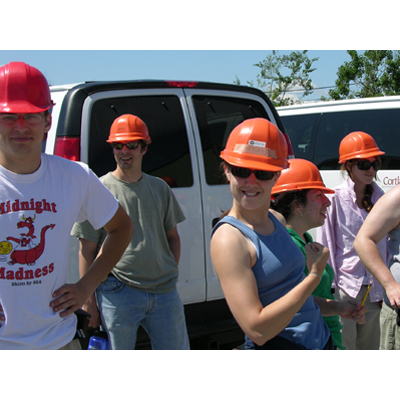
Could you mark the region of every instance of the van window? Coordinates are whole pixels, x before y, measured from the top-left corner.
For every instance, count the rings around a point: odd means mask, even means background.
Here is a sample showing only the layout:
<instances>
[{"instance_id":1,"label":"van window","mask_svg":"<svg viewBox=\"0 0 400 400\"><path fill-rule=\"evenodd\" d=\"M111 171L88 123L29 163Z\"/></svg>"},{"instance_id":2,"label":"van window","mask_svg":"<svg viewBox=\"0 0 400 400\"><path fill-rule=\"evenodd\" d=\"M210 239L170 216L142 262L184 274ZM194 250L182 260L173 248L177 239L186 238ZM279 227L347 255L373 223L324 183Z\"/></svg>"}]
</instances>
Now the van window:
<instances>
[{"instance_id":1,"label":"van window","mask_svg":"<svg viewBox=\"0 0 400 400\"><path fill-rule=\"evenodd\" d=\"M178 96L169 95L165 96L139 96L110 98L97 101L93 106L91 115L89 147L90 151L89 158L89 165L96 174L100 176L115 169L115 162L110 144L106 143L112 122L119 116L127 113L137 115L146 123L152 141L147 152L143 158L143 171L149 174L163 178L173 187L187 187L193 185L193 176L186 129L180 102Z\"/></svg>"},{"instance_id":2,"label":"van window","mask_svg":"<svg viewBox=\"0 0 400 400\"><path fill-rule=\"evenodd\" d=\"M381 109L379 110L368 110L341 112L307 114L292 116L281 116L292 143L296 157L305 158L313 162L322 170L333 170L341 168L338 162L340 141L348 134L354 131L363 131L371 135L375 140L379 148L386 153L381 159L383 169L400 169L400 143L398 139L400 134L400 110L394 109Z\"/></svg>"},{"instance_id":3,"label":"van window","mask_svg":"<svg viewBox=\"0 0 400 400\"><path fill-rule=\"evenodd\" d=\"M247 99L218 96L193 96L193 101L199 128L202 146L206 178L206 182L210 185L217 185L226 183L220 168L221 162L220 154L224 147L231 131L239 124L245 120L250 118L261 117L269 119L267 112L262 104L256 101Z\"/></svg>"},{"instance_id":4,"label":"van window","mask_svg":"<svg viewBox=\"0 0 400 400\"><path fill-rule=\"evenodd\" d=\"M301 115L289 116L280 117L290 138L293 150L296 158L301 158L313 161L314 148L315 144L315 139L321 114L305 114Z\"/></svg>"}]
</instances>

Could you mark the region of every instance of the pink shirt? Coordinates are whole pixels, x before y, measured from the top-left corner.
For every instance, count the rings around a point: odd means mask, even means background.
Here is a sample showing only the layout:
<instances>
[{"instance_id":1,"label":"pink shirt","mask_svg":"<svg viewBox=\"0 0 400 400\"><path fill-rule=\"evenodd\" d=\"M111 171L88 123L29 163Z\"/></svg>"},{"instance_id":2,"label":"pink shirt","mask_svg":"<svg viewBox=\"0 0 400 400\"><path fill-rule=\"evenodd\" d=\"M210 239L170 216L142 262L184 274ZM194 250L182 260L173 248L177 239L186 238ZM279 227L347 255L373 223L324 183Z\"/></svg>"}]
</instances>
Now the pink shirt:
<instances>
[{"instance_id":1,"label":"pink shirt","mask_svg":"<svg viewBox=\"0 0 400 400\"><path fill-rule=\"evenodd\" d=\"M357 234L368 214L366 210L359 208L356 203L356 195L354 189L354 183L348 176L344 183L334 188L335 193L331 195L327 195L331 201L332 205L327 209L327 218L324 225L317 229L317 241L329 249L330 253L330 257L328 262L333 268L335 272L335 277L334 284L345 292L351 297L356 298L363 284L372 284L369 294L371 302L376 302L383 299L383 288L367 270L359 258L357 253L354 248L354 241ZM388 265L390 257L387 245L387 237L379 242L377 246L384 261ZM373 193L371 198L373 205L384 193L374 181L373 184Z\"/></svg>"}]
</instances>

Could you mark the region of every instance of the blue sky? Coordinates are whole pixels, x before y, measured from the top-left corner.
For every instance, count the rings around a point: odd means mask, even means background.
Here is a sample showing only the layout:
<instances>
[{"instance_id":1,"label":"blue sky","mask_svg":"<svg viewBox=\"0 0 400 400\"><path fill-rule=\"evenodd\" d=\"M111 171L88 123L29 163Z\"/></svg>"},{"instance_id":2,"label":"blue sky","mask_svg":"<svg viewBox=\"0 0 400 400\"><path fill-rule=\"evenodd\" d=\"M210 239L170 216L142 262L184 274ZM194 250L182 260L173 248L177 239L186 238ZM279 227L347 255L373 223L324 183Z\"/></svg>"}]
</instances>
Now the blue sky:
<instances>
[{"instance_id":1,"label":"blue sky","mask_svg":"<svg viewBox=\"0 0 400 400\"><path fill-rule=\"evenodd\" d=\"M317 69L311 76L315 87L334 86L338 67L351 59L343 49L369 49L392 48L398 47L397 14L387 10L393 8L393 0L382 0L378 8L364 7L365 3L360 1L339 0L327 11L321 12L321 2L317 0L306 0L300 4L290 0L284 3L249 0L241 4L225 0L207 0L194 4L182 0L158 1L137 1L129 2L118 0L108 3L89 0L82 1L70 0L68 6L58 7L39 1L32 7L16 10L14 2L5 2L2 6L2 14L9 17L2 20L2 39L0 47L0 65L13 61L24 61L36 67L44 73L51 85L56 85L94 80L151 79L196 80L230 83L238 76L242 83L255 80L259 69L253 65L263 60L272 51L261 49L273 48L288 52L292 49L310 49L309 58L320 57L314 65ZM316 99L328 92L316 91L310 98ZM13 18L16 12L19 18Z\"/></svg>"},{"instance_id":2,"label":"blue sky","mask_svg":"<svg viewBox=\"0 0 400 400\"><path fill-rule=\"evenodd\" d=\"M34 66L43 72L51 85L58 85L95 80L157 79L176 80L197 80L226 83L233 83L237 75L243 85L248 81L256 81L256 75L261 70L253 65L265 59L266 55L271 54L271 50L113 50L20 50L0 50L0 66L12 61L23 61ZM345 50L309 50L309 58L320 58L312 65L317 68L311 75L314 85L318 87L333 86L337 77L337 70L345 61L349 61L350 57ZM319 98L324 92L316 90L310 98ZM292 50L285 50L280 53L290 53Z\"/></svg>"}]
</instances>

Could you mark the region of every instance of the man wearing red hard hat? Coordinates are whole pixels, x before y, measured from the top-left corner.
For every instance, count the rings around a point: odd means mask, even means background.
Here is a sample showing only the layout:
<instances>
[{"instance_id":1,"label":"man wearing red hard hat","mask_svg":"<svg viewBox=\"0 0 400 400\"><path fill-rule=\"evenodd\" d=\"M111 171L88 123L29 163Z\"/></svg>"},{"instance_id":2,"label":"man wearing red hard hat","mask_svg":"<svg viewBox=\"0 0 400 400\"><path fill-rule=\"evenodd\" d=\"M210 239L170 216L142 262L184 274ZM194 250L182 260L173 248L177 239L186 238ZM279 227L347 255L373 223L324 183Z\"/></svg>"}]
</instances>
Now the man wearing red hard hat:
<instances>
[{"instance_id":1,"label":"man wearing red hard hat","mask_svg":"<svg viewBox=\"0 0 400 400\"><path fill-rule=\"evenodd\" d=\"M79 342L76 338L76 318L75 313L104 279L123 253L133 234L133 228L130 220L111 193L106 189L86 165L61 158L41 153L42 144L51 126L51 115L49 111L53 106L47 81L39 70L22 62L12 62L0 68L0 222L2 227L0 235L1 248L0 263L0 349L80 349ZM75 284L66 284L69 261L69 235L74 222L89 219L97 227L105 227L109 234L101 253L87 273Z\"/></svg>"}]
</instances>

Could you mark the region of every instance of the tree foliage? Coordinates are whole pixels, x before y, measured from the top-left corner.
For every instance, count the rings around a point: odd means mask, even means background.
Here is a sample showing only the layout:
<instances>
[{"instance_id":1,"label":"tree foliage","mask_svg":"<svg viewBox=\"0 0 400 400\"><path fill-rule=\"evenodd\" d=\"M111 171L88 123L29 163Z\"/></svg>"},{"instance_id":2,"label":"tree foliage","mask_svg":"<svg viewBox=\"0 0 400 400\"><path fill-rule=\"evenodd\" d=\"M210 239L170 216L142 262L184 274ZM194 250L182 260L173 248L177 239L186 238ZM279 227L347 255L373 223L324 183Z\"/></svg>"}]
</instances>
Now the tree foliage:
<instances>
[{"instance_id":1,"label":"tree foliage","mask_svg":"<svg viewBox=\"0 0 400 400\"><path fill-rule=\"evenodd\" d=\"M396 95L400 93L400 51L384 50L368 50L361 54L354 50L348 50L351 60L350 62L346 62L339 68L337 73L336 88L329 91L330 97L335 100L346 99ZM355 86L354 89L349 86Z\"/></svg>"},{"instance_id":2,"label":"tree foliage","mask_svg":"<svg viewBox=\"0 0 400 400\"><path fill-rule=\"evenodd\" d=\"M312 80L309 75L317 68L312 68L313 63L319 59L317 58L309 59L307 54L308 50L290 52L290 55L280 54L279 51L273 50L271 54L267 56L264 60L254 65L260 68L260 72L257 76L257 87L264 91L271 100L275 106L283 106L300 103L300 99L286 96L289 92L299 88L303 93L301 98L312 94L313 90ZM235 83L240 84L240 80L236 77ZM253 82L246 82L250 85L253 86Z\"/></svg>"}]
</instances>

